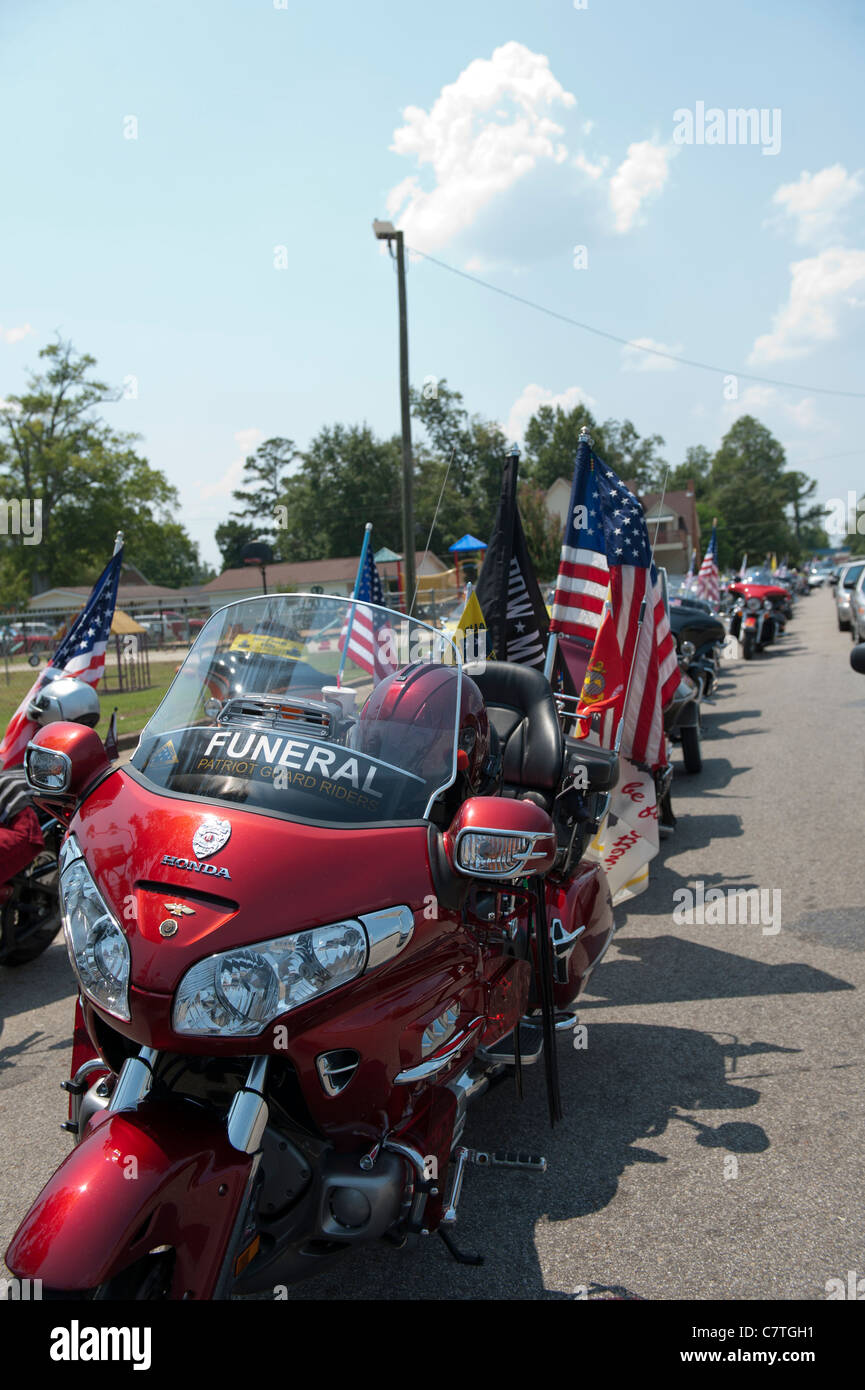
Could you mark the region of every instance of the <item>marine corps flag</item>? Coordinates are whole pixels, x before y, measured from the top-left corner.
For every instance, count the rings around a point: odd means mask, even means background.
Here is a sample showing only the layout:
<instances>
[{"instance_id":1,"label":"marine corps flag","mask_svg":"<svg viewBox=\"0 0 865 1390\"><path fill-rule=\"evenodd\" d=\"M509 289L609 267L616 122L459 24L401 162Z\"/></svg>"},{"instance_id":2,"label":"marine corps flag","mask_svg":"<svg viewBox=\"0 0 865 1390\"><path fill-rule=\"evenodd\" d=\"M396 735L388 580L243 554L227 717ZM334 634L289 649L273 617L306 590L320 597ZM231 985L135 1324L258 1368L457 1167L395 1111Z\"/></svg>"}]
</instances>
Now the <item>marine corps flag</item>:
<instances>
[{"instance_id":1,"label":"marine corps flag","mask_svg":"<svg viewBox=\"0 0 865 1390\"><path fill-rule=\"evenodd\" d=\"M621 713L626 684L626 675L622 661L612 614L609 608L597 634L579 696L576 739L585 738L591 729L591 719L594 714L604 712L604 718L598 731L600 747L613 748L616 727Z\"/></svg>"},{"instance_id":2,"label":"marine corps flag","mask_svg":"<svg viewBox=\"0 0 865 1390\"><path fill-rule=\"evenodd\" d=\"M504 466L499 504L493 532L473 596L479 605L488 634L487 657L493 660L513 662L543 668L549 628L549 619L529 557L517 501L518 450L515 445Z\"/></svg>"}]
</instances>

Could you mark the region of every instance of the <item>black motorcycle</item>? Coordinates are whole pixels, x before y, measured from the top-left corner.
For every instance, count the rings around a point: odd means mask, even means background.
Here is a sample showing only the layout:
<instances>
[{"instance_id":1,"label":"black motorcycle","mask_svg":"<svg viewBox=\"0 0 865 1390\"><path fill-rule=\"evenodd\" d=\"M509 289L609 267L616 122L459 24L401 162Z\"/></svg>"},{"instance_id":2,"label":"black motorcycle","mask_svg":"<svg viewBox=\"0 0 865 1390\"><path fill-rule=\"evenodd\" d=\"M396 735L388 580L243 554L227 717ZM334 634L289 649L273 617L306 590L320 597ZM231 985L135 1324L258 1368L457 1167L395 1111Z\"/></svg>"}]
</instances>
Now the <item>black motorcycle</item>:
<instances>
[{"instance_id":1,"label":"black motorcycle","mask_svg":"<svg viewBox=\"0 0 865 1390\"><path fill-rule=\"evenodd\" d=\"M33 960L51 944L61 925L58 897L58 858L63 830L57 820L41 810L37 810L44 843L44 847L31 862L0 889L0 965L11 967L23 965Z\"/></svg>"},{"instance_id":2,"label":"black motorcycle","mask_svg":"<svg viewBox=\"0 0 865 1390\"><path fill-rule=\"evenodd\" d=\"M708 603L684 601L678 605L670 607L670 622L680 662L691 678L700 684L700 699L710 697L717 683L720 663L719 654L726 640L726 630L722 620L713 613Z\"/></svg>"}]
</instances>

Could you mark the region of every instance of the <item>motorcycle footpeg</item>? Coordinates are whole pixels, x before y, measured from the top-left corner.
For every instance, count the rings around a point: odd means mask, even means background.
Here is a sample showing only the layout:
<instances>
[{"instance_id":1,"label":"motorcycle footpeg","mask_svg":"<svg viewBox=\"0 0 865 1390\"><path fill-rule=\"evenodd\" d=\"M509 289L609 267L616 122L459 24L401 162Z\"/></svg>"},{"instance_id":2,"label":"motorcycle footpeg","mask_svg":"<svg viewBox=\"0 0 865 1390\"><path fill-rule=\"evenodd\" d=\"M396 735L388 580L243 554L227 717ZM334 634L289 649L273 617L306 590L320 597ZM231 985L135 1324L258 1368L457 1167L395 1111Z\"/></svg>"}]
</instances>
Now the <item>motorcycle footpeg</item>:
<instances>
[{"instance_id":1,"label":"motorcycle footpeg","mask_svg":"<svg viewBox=\"0 0 865 1390\"><path fill-rule=\"evenodd\" d=\"M538 1060L543 1052L543 1028L539 1021L522 1019L519 1025L520 1058L523 1066L530 1065ZM475 1060L481 1063L495 1063L514 1066L516 1062L513 1031L489 1047L479 1047L475 1055Z\"/></svg>"},{"instance_id":2,"label":"motorcycle footpeg","mask_svg":"<svg viewBox=\"0 0 865 1390\"><path fill-rule=\"evenodd\" d=\"M547 1161L545 1157L522 1153L502 1151L497 1151L490 1153L479 1151L472 1151L473 1156L468 1160L477 1166L495 1168L504 1168L539 1173L545 1172L547 1168Z\"/></svg>"}]
</instances>

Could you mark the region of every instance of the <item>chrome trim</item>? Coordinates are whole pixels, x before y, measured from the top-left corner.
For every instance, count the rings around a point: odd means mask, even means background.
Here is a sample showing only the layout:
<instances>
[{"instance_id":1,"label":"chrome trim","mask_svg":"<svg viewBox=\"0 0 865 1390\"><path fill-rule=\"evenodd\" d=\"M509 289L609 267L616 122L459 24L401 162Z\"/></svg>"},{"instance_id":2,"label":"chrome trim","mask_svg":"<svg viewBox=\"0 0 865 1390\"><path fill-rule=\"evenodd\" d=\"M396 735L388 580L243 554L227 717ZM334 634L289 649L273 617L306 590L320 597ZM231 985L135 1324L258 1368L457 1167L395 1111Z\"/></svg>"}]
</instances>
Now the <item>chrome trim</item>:
<instances>
[{"instance_id":1,"label":"chrome trim","mask_svg":"<svg viewBox=\"0 0 865 1390\"><path fill-rule=\"evenodd\" d=\"M72 765L69 755L59 750L44 748L31 741L26 746L24 758L24 768L27 785L33 790L48 794L63 796L68 794L72 775ZM31 779L30 772L31 752L44 754L61 758L65 764L65 779L63 785L59 787L51 787Z\"/></svg>"},{"instance_id":2,"label":"chrome trim","mask_svg":"<svg viewBox=\"0 0 865 1390\"><path fill-rule=\"evenodd\" d=\"M454 865L458 872L473 878L487 878L497 880L515 879L522 876L526 864L531 860L547 857L548 851L536 852L535 847L541 837L554 838L554 830L525 832L479 826L464 827L458 832L454 847ZM469 834L487 835L525 840L529 842L526 850L515 867L508 871L472 869L461 866L459 854L462 839Z\"/></svg>"},{"instance_id":3,"label":"chrome trim","mask_svg":"<svg viewBox=\"0 0 865 1390\"><path fill-rule=\"evenodd\" d=\"M360 1060L360 1056L355 1049L332 1049L317 1056L315 1063L320 1082L327 1095L333 1097L339 1094L347 1087L357 1070ZM333 1066L330 1060L335 1054L350 1052L355 1060L340 1066ZM346 1080L342 1081L338 1080L345 1073L349 1074Z\"/></svg>"},{"instance_id":4,"label":"chrome trim","mask_svg":"<svg viewBox=\"0 0 865 1390\"><path fill-rule=\"evenodd\" d=\"M84 857L83 852L74 834L70 833L66 837L61 846L58 857L59 874L63 872L69 864L80 858Z\"/></svg>"},{"instance_id":5,"label":"chrome trim","mask_svg":"<svg viewBox=\"0 0 865 1390\"><path fill-rule=\"evenodd\" d=\"M234 1096L227 1118L227 1131L230 1144L240 1152L252 1154L257 1153L268 1119L268 1105L263 1096L269 1060L266 1055L253 1058L245 1084Z\"/></svg>"},{"instance_id":6,"label":"chrome trim","mask_svg":"<svg viewBox=\"0 0 865 1390\"><path fill-rule=\"evenodd\" d=\"M449 1068L456 1058L484 1025L484 1017L478 1016L450 1042L443 1050L417 1065L399 1072L394 1078L394 1085L407 1085L426 1080Z\"/></svg>"},{"instance_id":7,"label":"chrome trim","mask_svg":"<svg viewBox=\"0 0 865 1390\"><path fill-rule=\"evenodd\" d=\"M456 1097L457 1105L452 1142L452 1146L460 1141L465 1125L469 1100L489 1089L490 1075L505 1069L501 1066L475 1076L470 1076L467 1069L445 1084Z\"/></svg>"},{"instance_id":8,"label":"chrome trim","mask_svg":"<svg viewBox=\"0 0 865 1390\"><path fill-rule=\"evenodd\" d=\"M137 1107L150 1090L153 1079L153 1065L158 1054L156 1049L143 1046L137 1057L127 1057L124 1063L107 1109L113 1112Z\"/></svg>"},{"instance_id":9,"label":"chrome trim","mask_svg":"<svg viewBox=\"0 0 865 1390\"><path fill-rule=\"evenodd\" d=\"M453 1035L459 1017L460 1007L458 1002L454 1001L435 1019L424 1029L421 1042L421 1053L423 1058L436 1051Z\"/></svg>"},{"instance_id":10,"label":"chrome trim","mask_svg":"<svg viewBox=\"0 0 865 1390\"><path fill-rule=\"evenodd\" d=\"M553 949L558 956L566 953L569 947L573 945L581 934L586 930L586 924L581 925L574 931L570 933L565 932L560 918L554 918L551 924L551 935L553 942Z\"/></svg>"},{"instance_id":11,"label":"chrome trim","mask_svg":"<svg viewBox=\"0 0 865 1390\"><path fill-rule=\"evenodd\" d=\"M409 942L414 931L414 915L407 906L401 905L358 916L368 940L368 957L365 970L375 968L389 961L402 951Z\"/></svg>"},{"instance_id":12,"label":"chrome trim","mask_svg":"<svg viewBox=\"0 0 865 1390\"><path fill-rule=\"evenodd\" d=\"M457 1209L460 1199L464 1175L470 1151L461 1145L455 1151L455 1161L453 1173L441 1221L441 1225L450 1225L455 1223L457 1219Z\"/></svg>"},{"instance_id":13,"label":"chrome trim","mask_svg":"<svg viewBox=\"0 0 865 1390\"><path fill-rule=\"evenodd\" d=\"M424 1159L414 1147L401 1141L386 1138L381 1145L382 1148L400 1155L409 1162L420 1181L426 1181Z\"/></svg>"}]
</instances>

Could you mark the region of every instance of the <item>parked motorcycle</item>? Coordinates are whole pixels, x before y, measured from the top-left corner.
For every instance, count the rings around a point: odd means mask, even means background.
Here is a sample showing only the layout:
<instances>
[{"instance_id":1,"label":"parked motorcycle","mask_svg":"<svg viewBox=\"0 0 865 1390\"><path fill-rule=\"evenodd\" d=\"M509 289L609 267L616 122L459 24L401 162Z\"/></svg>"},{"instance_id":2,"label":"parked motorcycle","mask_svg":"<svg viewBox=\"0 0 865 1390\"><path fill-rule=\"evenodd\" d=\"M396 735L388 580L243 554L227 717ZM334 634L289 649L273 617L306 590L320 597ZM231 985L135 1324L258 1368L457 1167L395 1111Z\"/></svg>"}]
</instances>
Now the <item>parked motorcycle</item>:
<instances>
[{"instance_id":1,"label":"parked motorcycle","mask_svg":"<svg viewBox=\"0 0 865 1390\"><path fill-rule=\"evenodd\" d=\"M33 837L32 859L8 880L0 884L0 965L14 967L32 962L50 945L61 926L60 908L58 900L58 856L64 828L52 811L38 808L36 812L43 844ZM96 690L77 678L62 677L45 685L30 704L27 714L41 727L61 721L78 722L92 728L99 721L100 705ZM109 759L117 755L115 710L105 744Z\"/></svg>"},{"instance_id":2,"label":"parked motorcycle","mask_svg":"<svg viewBox=\"0 0 865 1390\"><path fill-rule=\"evenodd\" d=\"M770 571L754 570L747 572L744 578L728 587L733 603L729 632L742 643L744 660L748 660L784 634L790 603L790 596L786 588L774 582Z\"/></svg>"},{"instance_id":3,"label":"parked motorcycle","mask_svg":"<svg viewBox=\"0 0 865 1390\"><path fill-rule=\"evenodd\" d=\"M130 764L112 768L94 731L62 723L40 731L27 753L28 780L68 830L60 854L60 891L68 949L79 985L66 1127L77 1142L22 1221L5 1257L15 1276L42 1279L43 1297L208 1300L291 1285L374 1239L400 1245L437 1231L456 1260L478 1263L453 1241L466 1169L541 1173L546 1161L526 1153L475 1151L464 1143L468 1104L495 1083L541 1060L551 1121L561 1116L556 1035L575 1026L574 1003L613 938L612 909L602 869L582 858L618 777L618 758L563 734L549 682L533 668L492 662L463 670L454 644L432 627L367 604L352 627L351 601L318 596L314 630L301 629L297 609L310 596L278 595L235 602L210 618L143 734ZM243 691L226 690L226 662L244 637ZM340 682L331 633L352 629ZM289 652L254 639L281 635L301 650Z\"/></svg>"},{"instance_id":4,"label":"parked motorcycle","mask_svg":"<svg viewBox=\"0 0 865 1390\"><path fill-rule=\"evenodd\" d=\"M680 605L670 607L670 622L680 660L688 674L701 686L701 698L711 697L717 681L720 665L719 655L726 639L726 629L720 618L704 607L698 607L684 600Z\"/></svg>"},{"instance_id":5,"label":"parked motorcycle","mask_svg":"<svg viewBox=\"0 0 865 1390\"><path fill-rule=\"evenodd\" d=\"M58 897L58 854L63 830L55 817L41 810L37 813L44 846L31 862L7 883L0 886L0 966L13 967L28 963L36 958L51 944L61 925Z\"/></svg>"}]
</instances>

